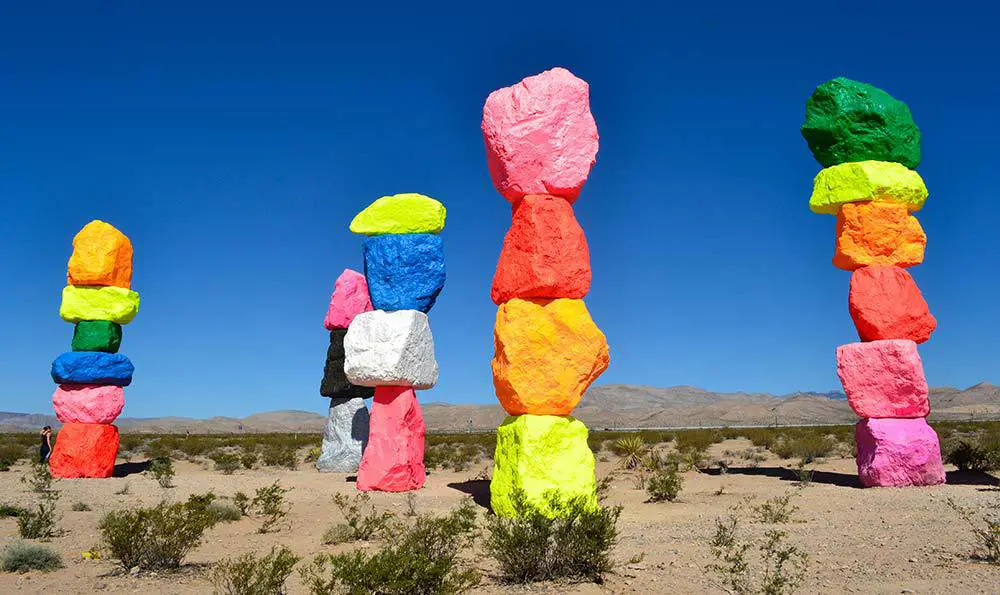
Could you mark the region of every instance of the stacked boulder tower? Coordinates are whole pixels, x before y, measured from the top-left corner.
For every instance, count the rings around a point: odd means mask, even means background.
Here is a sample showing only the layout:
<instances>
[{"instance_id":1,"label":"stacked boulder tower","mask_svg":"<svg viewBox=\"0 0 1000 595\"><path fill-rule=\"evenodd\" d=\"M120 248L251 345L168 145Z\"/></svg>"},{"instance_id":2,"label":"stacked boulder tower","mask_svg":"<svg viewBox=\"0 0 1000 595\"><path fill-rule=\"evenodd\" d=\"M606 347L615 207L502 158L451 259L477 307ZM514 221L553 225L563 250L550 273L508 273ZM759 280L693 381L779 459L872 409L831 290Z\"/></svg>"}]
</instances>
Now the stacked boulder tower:
<instances>
[{"instance_id":1,"label":"stacked boulder tower","mask_svg":"<svg viewBox=\"0 0 1000 595\"><path fill-rule=\"evenodd\" d=\"M414 391L432 388L438 381L438 370L427 312L432 308L445 283L443 242L439 234L445 226L446 210L440 201L418 194L401 194L380 198L358 214L351 223L350 230L363 236L364 276L373 310L357 314L350 323L344 338L344 371L347 381L355 385L374 388L368 438L357 474L356 489L401 492L420 489L425 483L424 450L425 423Z\"/></svg>"},{"instance_id":2,"label":"stacked boulder tower","mask_svg":"<svg viewBox=\"0 0 1000 595\"><path fill-rule=\"evenodd\" d=\"M498 429L491 488L491 507L497 515L512 517L521 513L526 505L550 515L559 515L552 502L582 499L589 505L596 505L594 462L586 426L570 415L589 386L610 365L607 339L592 320L583 300L591 285L590 255L585 235L572 209L595 161L598 148L597 127L589 107L589 85L565 69L555 68L491 93L484 104L482 126L490 174L497 190L512 204L512 224L505 237L492 284L491 297L498 306L494 330L495 353L491 366L496 395L508 416Z\"/></svg>"},{"instance_id":3,"label":"stacked boulder tower","mask_svg":"<svg viewBox=\"0 0 1000 595\"><path fill-rule=\"evenodd\" d=\"M62 319L75 325L70 351L57 357L51 367L51 376L58 386L53 396L53 404L57 418L63 425L58 434L49 463L52 476L64 478L106 478L112 475L119 445L119 432L113 423L124 407L124 387L131 383L134 367L126 355L118 353L122 336L122 326L130 322L138 312L139 295L131 289L133 248L129 239L110 224L97 220L88 223L74 238L72 254L68 263L67 286L63 289L60 313Z\"/></svg>"},{"instance_id":4,"label":"stacked boulder tower","mask_svg":"<svg viewBox=\"0 0 1000 595\"><path fill-rule=\"evenodd\" d=\"M938 437L925 419L929 412L929 391L917 345L928 340L937 323L908 269L923 262L927 236L913 213L922 207L929 192L915 168L919 165L921 136L907 105L874 86L838 77L819 86L808 99L802 132L814 156L825 168L816 176L810 203L812 212L837 216L834 266L851 271L849 310L861 340L837 348L837 371L850 405L861 419L856 426L857 463L860 482L867 487L931 486L945 481Z\"/></svg>"}]
</instances>

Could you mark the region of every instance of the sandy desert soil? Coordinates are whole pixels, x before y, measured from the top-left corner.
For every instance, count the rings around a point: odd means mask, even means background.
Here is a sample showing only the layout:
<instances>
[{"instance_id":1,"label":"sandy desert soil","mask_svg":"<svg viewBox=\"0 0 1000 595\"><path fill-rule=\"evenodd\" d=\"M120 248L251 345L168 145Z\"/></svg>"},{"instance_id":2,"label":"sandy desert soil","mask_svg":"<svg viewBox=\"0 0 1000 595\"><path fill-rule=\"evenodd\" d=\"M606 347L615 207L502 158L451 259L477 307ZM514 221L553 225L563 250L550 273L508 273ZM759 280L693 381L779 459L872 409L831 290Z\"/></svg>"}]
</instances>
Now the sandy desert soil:
<instances>
[{"instance_id":1,"label":"sandy desert soil","mask_svg":"<svg viewBox=\"0 0 1000 595\"><path fill-rule=\"evenodd\" d=\"M920 489L858 489L852 459L829 459L817 465L812 484L797 489L793 462L770 457L757 468L740 467L737 459L727 474L687 472L681 497L674 503L646 503L646 493L636 488L634 476L620 470L613 456L601 455L597 477L615 473L607 503L624 507L619 526L622 534L614 558L621 563L604 584L546 584L529 587L508 587L497 584L493 565L473 551L470 556L486 575L477 593L542 592L567 593L677 593L724 592L704 568L712 561L709 544L716 519L750 498L758 502L796 490L794 523L779 526L789 534L789 542L809 553L809 572L801 592L818 593L1000 593L1000 568L970 559L974 539L968 526L944 501L950 497L967 507L983 510L1000 499L1000 489L990 475L949 473L949 485ZM53 573L0 574L0 592L90 593L95 592L204 593L213 590L204 569L217 560L251 551L267 551L273 544L283 544L308 560L317 553L341 551L378 544L323 546L320 539L326 528L343 519L331 500L333 492L354 493L346 474L320 474L304 463L296 470L257 469L226 476L197 463L175 461L176 487L164 490L151 478L139 473L105 480L59 480L62 535L49 544L62 554L66 567ZM133 576L119 572L110 560L83 560L80 552L100 546L97 523L105 511L155 503L161 499L183 500L190 494L211 491L228 498L238 490L249 493L276 480L293 489L287 496L292 506L287 526L277 533L257 534L258 520L247 519L215 526L179 572ZM444 512L457 505L467 492L488 500L488 483L472 480L487 465L486 461L465 472L432 472L424 489L415 494L419 512ZM29 469L22 463L0 476L0 501L28 506L34 497L19 480ZM376 506L402 514L407 506L405 494L375 494ZM732 440L711 447L712 457L752 447L748 441ZM0 546L17 539L16 520L0 518ZM743 516L747 535L761 536L770 527ZM296 572L286 585L292 594L305 591ZM86 502L93 511L71 512L73 502ZM126 483L130 487L126 495L116 495Z\"/></svg>"}]
</instances>

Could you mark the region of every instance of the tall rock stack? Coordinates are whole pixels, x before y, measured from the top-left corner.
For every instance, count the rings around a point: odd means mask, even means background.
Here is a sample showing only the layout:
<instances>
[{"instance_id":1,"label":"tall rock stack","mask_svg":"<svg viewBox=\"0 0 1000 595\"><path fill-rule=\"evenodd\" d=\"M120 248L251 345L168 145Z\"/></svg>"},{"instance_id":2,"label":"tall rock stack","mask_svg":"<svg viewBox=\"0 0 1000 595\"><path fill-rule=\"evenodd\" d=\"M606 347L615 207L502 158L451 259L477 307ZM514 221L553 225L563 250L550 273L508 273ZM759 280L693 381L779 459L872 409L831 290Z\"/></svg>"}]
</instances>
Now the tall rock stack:
<instances>
[{"instance_id":1,"label":"tall rock stack","mask_svg":"<svg viewBox=\"0 0 1000 595\"><path fill-rule=\"evenodd\" d=\"M921 135L906 104L874 86L838 77L819 86L809 98L802 132L814 156L825 168L816 176L810 203L812 212L837 215L834 267L852 271L848 305L861 341L837 348L838 373L851 407L862 419L856 427L858 473L863 486L914 486L940 484L945 481L938 438L925 419L929 412L928 387L916 345L927 341L937 324L907 268L923 262L926 238L918 220L911 213L921 209L929 193L915 168L919 165Z\"/></svg>"},{"instance_id":2,"label":"tall rock stack","mask_svg":"<svg viewBox=\"0 0 1000 595\"><path fill-rule=\"evenodd\" d=\"M330 331L330 340L320 390L321 395L331 399L324 431L320 458L316 462L317 469L322 472L340 472L353 473L358 470L369 432L369 413L363 399L374 397L373 388L354 385L349 382L344 371L345 356L344 341L348 328L356 315L373 310L365 275L346 268L335 282L335 286L323 326Z\"/></svg>"},{"instance_id":3,"label":"tall rock stack","mask_svg":"<svg viewBox=\"0 0 1000 595\"><path fill-rule=\"evenodd\" d=\"M433 388L439 378L428 314L445 283L444 247L438 233L444 228L446 211L440 201L418 194L401 194L380 198L357 215L350 225L350 231L364 236L363 247L366 280L373 311L361 313L353 319L344 338L344 370L349 383L375 388L368 440L358 471L356 487L363 491L375 490L397 492L419 489L425 482L424 453L425 426L414 390Z\"/></svg>"},{"instance_id":4,"label":"tall rock stack","mask_svg":"<svg viewBox=\"0 0 1000 595\"><path fill-rule=\"evenodd\" d=\"M594 457L587 443L588 431L583 423L569 416L588 387L609 365L608 341L592 320L583 299L591 284L590 249L572 208L596 159L599 135L589 106L589 85L563 68L555 68L490 94L484 106L482 126L491 176L497 190L512 204L512 224L505 237L490 295L498 307L494 331L495 355L491 364L496 395L509 416L498 429L490 502L496 515L516 516L515 493L523 494L527 504L553 516L560 512L550 507L550 494L564 500L581 498L595 505Z\"/></svg>"},{"instance_id":5,"label":"tall rock stack","mask_svg":"<svg viewBox=\"0 0 1000 595\"><path fill-rule=\"evenodd\" d=\"M61 355L52 363L51 376L58 386L53 396L53 404L57 418L64 424L58 434L49 463L52 475L63 478L104 478L112 475L119 444L118 428L112 424L124 407L123 388L131 383L134 367L125 355L118 353L122 336L122 325L129 323L138 312L139 295L131 289L133 247L127 237L111 225L96 219L89 223L74 237L72 254L68 264L68 285L63 289L60 315L62 319L76 325L70 351Z\"/></svg>"}]
</instances>

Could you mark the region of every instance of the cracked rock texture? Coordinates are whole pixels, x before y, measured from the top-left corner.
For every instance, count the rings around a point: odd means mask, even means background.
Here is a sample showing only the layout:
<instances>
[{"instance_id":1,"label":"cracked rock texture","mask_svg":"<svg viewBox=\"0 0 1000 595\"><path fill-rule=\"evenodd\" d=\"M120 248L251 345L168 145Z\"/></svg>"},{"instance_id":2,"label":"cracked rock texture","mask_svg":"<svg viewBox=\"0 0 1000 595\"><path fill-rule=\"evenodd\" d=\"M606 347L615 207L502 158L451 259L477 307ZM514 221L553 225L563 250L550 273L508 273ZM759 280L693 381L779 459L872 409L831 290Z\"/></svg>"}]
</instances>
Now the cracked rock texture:
<instances>
[{"instance_id":1,"label":"cracked rock texture","mask_svg":"<svg viewBox=\"0 0 1000 595\"><path fill-rule=\"evenodd\" d=\"M331 399L331 404L324 428L321 453L315 464L317 469L322 472L338 472L353 473L357 471L369 436L369 412L362 398L335 399Z\"/></svg>"},{"instance_id":2,"label":"cracked rock texture","mask_svg":"<svg viewBox=\"0 0 1000 595\"><path fill-rule=\"evenodd\" d=\"M438 366L435 358L433 337L426 314L413 310L403 310L391 312L375 310L357 316L349 328L344 339L346 376L351 383L362 386L377 387L381 385L396 386L408 386L418 389L429 389L436 384L438 377Z\"/></svg>"}]
</instances>

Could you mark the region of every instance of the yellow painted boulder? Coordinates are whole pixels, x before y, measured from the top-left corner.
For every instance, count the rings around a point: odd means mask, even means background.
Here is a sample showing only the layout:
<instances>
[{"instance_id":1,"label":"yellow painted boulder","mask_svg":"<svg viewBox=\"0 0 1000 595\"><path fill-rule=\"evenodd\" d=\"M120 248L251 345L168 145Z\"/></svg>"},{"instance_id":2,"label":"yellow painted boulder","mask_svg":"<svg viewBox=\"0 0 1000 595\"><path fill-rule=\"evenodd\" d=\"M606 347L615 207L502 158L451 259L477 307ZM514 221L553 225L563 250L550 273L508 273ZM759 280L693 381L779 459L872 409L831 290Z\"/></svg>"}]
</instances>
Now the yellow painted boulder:
<instances>
[{"instance_id":1,"label":"yellow painted boulder","mask_svg":"<svg viewBox=\"0 0 1000 595\"><path fill-rule=\"evenodd\" d=\"M926 236L917 218L910 214L905 205L879 202L844 204L837 216L836 248L833 263L838 268L852 270L871 265L908 267L920 264L924 259Z\"/></svg>"},{"instance_id":2,"label":"yellow painted boulder","mask_svg":"<svg viewBox=\"0 0 1000 595\"><path fill-rule=\"evenodd\" d=\"M869 201L888 202L903 204L911 211L920 210L929 194L920 174L898 163L878 161L861 161L844 163L825 168L815 177L813 191L810 201L810 207L813 212L821 214L837 214L841 206L848 203Z\"/></svg>"},{"instance_id":3,"label":"yellow painted boulder","mask_svg":"<svg viewBox=\"0 0 1000 595\"><path fill-rule=\"evenodd\" d=\"M509 415L569 415L591 383L609 366L609 351L606 338L592 320L582 299L511 299L498 307L494 332L495 354L492 363L493 380L498 399Z\"/></svg>"},{"instance_id":4,"label":"yellow painted boulder","mask_svg":"<svg viewBox=\"0 0 1000 595\"><path fill-rule=\"evenodd\" d=\"M408 193L379 198L355 216L350 225L350 232L365 235L438 233L445 227L446 209L442 203L432 198L417 193Z\"/></svg>"},{"instance_id":5,"label":"yellow painted boulder","mask_svg":"<svg viewBox=\"0 0 1000 595\"><path fill-rule=\"evenodd\" d=\"M563 503L578 498L584 499L588 505L597 506L594 456L587 443L588 431L583 423L571 417L540 415L523 415L508 418L497 428L497 440L491 484L491 508L496 515L507 517L518 517L527 509L536 509L551 517L559 515L559 508L551 506L554 498ZM519 503L518 496L524 496Z\"/></svg>"},{"instance_id":6,"label":"yellow painted boulder","mask_svg":"<svg viewBox=\"0 0 1000 595\"><path fill-rule=\"evenodd\" d=\"M73 251L68 264L67 278L70 285L115 286L128 289L131 285L133 249L130 240L121 232L113 226L100 220L94 220L82 228L73 239Z\"/></svg>"},{"instance_id":7,"label":"yellow painted boulder","mask_svg":"<svg viewBox=\"0 0 1000 595\"><path fill-rule=\"evenodd\" d=\"M134 318L138 311L139 305L139 293L116 286L97 287L93 286L76 286L70 285L63 288L62 301L60 307L60 317L67 322L76 323L89 320L105 320L120 324L127 324Z\"/></svg>"}]
</instances>

